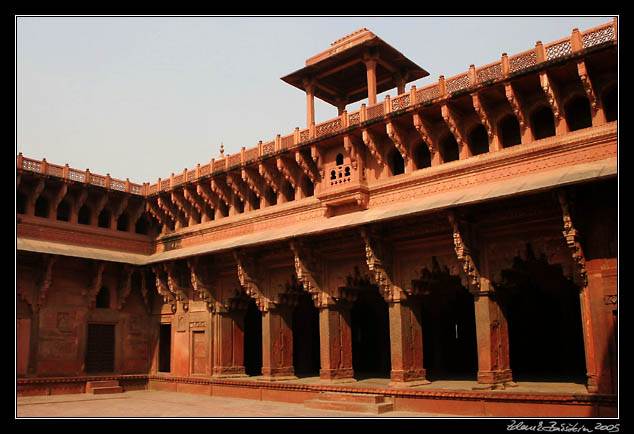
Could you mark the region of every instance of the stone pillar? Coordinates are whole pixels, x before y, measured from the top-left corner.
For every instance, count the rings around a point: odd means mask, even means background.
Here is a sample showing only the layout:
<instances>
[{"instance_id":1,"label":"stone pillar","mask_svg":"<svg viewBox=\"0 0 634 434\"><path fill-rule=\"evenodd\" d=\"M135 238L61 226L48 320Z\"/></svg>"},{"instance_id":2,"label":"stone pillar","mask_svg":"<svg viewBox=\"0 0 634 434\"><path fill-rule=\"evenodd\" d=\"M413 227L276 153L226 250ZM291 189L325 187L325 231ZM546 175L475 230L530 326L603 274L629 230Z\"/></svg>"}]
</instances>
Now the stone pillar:
<instances>
[{"instance_id":1,"label":"stone pillar","mask_svg":"<svg viewBox=\"0 0 634 434\"><path fill-rule=\"evenodd\" d=\"M313 80L305 79L304 82L304 86L306 93L307 124L306 128L310 128L315 121L314 98L315 85Z\"/></svg>"},{"instance_id":2,"label":"stone pillar","mask_svg":"<svg viewBox=\"0 0 634 434\"><path fill-rule=\"evenodd\" d=\"M279 307L275 309L270 309L262 313L262 380L267 381L275 381L292 380L297 378L294 374L293 357L292 310L289 308Z\"/></svg>"},{"instance_id":3,"label":"stone pillar","mask_svg":"<svg viewBox=\"0 0 634 434\"><path fill-rule=\"evenodd\" d=\"M366 66L367 76L368 100L368 105L371 106L376 104L377 93L376 70L376 57L364 56L364 62Z\"/></svg>"},{"instance_id":4,"label":"stone pillar","mask_svg":"<svg viewBox=\"0 0 634 434\"><path fill-rule=\"evenodd\" d=\"M476 388L502 388L515 385L512 381L512 373L510 367L508 329L507 319L495 298L495 294L490 286L488 279L481 278L481 288L479 292L472 292L474 299L478 355L478 365L477 382L481 385Z\"/></svg>"},{"instance_id":5,"label":"stone pillar","mask_svg":"<svg viewBox=\"0 0 634 434\"><path fill-rule=\"evenodd\" d=\"M236 311L228 311L218 312L214 314L214 358L213 377L241 377L246 376L244 364L244 323L246 311L241 310Z\"/></svg>"},{"instance_id":6,"label":"stone pillar","mask_svg":"<svg viewBox=\"0 0 634 434\"><path fill-rule=\"evenodd\" d=\"M357 381L353 378L351 326L350 305L341 303L331 303L319 307L320 351L321 362L320 379L325 381L348 382Z\"/></svg>"},{"instance_id":7,"label":"stone pillar","mask_svg":"<svg viewBox=\"0 0 634 434\"><path fill-rule=\"evenodd\" d=\"M426 378L426 372L423 366L422 329L420 307L403 301L389 303L390 342L391 348L391 378L390 387L409 387L430 384Z\"/></svg>"}]
</instances>

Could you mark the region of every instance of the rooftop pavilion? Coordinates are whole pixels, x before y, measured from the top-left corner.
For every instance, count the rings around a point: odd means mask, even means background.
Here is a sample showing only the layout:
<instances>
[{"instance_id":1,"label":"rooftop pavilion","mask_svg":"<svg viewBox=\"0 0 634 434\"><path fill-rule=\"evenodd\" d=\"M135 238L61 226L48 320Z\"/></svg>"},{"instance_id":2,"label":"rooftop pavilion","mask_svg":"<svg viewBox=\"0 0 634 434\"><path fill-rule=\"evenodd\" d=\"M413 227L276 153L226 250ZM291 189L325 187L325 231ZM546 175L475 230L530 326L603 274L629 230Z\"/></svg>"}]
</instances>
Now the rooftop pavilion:
<instances>
[{"instance_id":1,"label":"rooftop pavilion","mask_svg":"<svg viewBox=\"0 0 634 434\"><path fill-rule=\"evenodd\" d=\"M367 29L363 28L331 43L330 48L306 60L306 66L282 78L282 80L306 92L307 102L307 127L314 123L314 98L316 97L338 108L339 116L345 110L345 106L367 98L370 105L376 104L377 94L394 88L398 88L398 94L404 93L406 84L429 75L429 73Z\"/></svg>"}]
</instances>

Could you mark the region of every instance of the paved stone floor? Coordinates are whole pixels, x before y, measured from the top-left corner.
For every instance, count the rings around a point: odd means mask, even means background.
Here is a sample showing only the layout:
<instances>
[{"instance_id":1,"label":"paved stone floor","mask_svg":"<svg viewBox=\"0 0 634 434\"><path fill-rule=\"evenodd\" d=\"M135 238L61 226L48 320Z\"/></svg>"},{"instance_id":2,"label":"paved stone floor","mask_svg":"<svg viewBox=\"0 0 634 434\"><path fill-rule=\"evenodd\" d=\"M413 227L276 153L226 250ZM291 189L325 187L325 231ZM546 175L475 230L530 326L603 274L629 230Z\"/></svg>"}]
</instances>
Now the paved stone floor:
<instances>
[{"instance_id":1,"label":"paved stone floor","mask_svg":"<svg viewBox=\"0 0 634 434\"><path fill-rule=\"evenodd\" d=\"M193 394L148 390L142 391L129 391L119 394L103 395L81 394L23 397L17 397L15 417L22 418L371 418L375 417L390 418L453 417L452 416L394 411L378 415L362 413L322 410L306 408L303 404L293 404L265 401L210 396Z\"/></svg>"}]
</instances>

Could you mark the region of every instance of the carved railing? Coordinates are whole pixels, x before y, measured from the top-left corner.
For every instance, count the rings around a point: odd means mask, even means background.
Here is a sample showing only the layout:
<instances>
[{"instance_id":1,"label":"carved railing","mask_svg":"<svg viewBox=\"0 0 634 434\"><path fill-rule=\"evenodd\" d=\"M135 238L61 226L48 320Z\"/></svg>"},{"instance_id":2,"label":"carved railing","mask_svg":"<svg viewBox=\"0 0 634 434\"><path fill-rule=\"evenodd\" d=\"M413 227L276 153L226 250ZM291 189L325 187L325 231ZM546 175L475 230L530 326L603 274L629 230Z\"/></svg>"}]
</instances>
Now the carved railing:
<instances>
[{"instance_id":1,"label":"carved railing","mask_svg":"<svg viewBox=\"0 0 634 434\"><path fill-rule=\"evenodd\" d=\"M477 86L504 79L544 62L550 62L607 42L617 41L617 20L580 32L574 28L572 35L545 45L538 41L533 49L511 56L504 53L500 60L478 68L472 65L468 71L446 79L441 75L437 82L418 89L413 85L410 91L391 98L388 94L383 101L368 107L363 103L360 110L350 113L345 112L336 118L321 123L302 130L297 129L292 133L265 143L260 142L257 146L217 160L212 159L210 163L176 175L172 174L170 178L160 179L155 183L136 184L106 176L92 174L88 170L80 171L64 166L52 165L45 160L39 161L18 156L18 168L22 169L141 195L152 195L172 188L185 182L192 182L199 178L265 157L276 152L293 148L320 137L336 133L367 121L381 118L392 112L406 109L414 105L431 103L436 100L458 92L465 92Z\"/></svg>"}]
</instances>

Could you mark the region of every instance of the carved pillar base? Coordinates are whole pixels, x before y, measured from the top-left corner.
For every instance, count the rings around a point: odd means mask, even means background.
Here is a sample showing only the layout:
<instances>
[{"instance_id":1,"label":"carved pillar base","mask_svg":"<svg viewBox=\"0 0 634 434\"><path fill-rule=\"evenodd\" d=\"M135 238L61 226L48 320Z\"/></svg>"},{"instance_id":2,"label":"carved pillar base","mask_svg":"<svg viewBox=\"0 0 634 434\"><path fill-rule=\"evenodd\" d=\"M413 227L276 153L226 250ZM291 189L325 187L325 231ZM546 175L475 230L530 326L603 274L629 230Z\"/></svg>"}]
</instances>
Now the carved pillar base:
<instances>
[{"instance_id":1,"label":"carved pillar base","mask_svg":"<svg viewBox=\"0 0 634 434\"><path fill-rule=\"evenodd\" d=\"M403 302L394 302L389 304L390 337L391 351L391 370L389 387L413 387L431 383L426 378L426 372L423 367L422 328L419 308Z\"/></svg>"},{"instance_id":2,"label":"carved pillar base","mask_svg":"<svg viewBox=\"0 0 634 434\"><path fill-rule=\"evenodd\" d=\"M320 307L319 316L320 340L320 349L321 361L320 378L322 381L335 382L352 382L357 381L353 378L354 372L352 366L352 346L350 320L350 309L346 306L337 304Z\"/></svg>"},{"instance_id":3,"label":"carved pillar base","mask_svg":"<svg viewBox=\"0 0 634 434\"><path fill-rule=\"evenodd\" d=\"M215 334L214 345L214 365L212 377L223 378L246 377L244 362L244 323L245 311L218 312L213 317Z\"/></svg>"},{"instance_id":4,"label":"carved pillar base","mask_svg":"<svg viewBox=\"0 0 634 434\"><path fill-rule=\"evenodd\" d=\"M292 312L288 309L277 309L267 311L262 313L262 342L263 346L262 361L262 377L257 378L260 381L278 381L293 380L298 378L294 375L293 358L293 339L291 323L291 316Z\"/></svg>"},{"instance_id":5,"label":"carved pillar base","mask_svg":"<svg viewBox=\"0 0 634 434\"><path fill-rule=\"evenodd\" d=\"M490 283L485 279L481 279L481 292L475 293L474 298L478 355L478 371L477 380L479 384L478 388L498 388L514 386L510 366L509 351L508 328L507 321L500 307L494 297L494 293L489 289Z\"/></svg>"}]
</instances>

